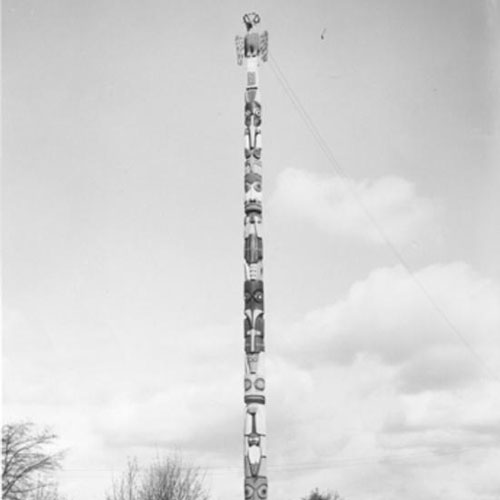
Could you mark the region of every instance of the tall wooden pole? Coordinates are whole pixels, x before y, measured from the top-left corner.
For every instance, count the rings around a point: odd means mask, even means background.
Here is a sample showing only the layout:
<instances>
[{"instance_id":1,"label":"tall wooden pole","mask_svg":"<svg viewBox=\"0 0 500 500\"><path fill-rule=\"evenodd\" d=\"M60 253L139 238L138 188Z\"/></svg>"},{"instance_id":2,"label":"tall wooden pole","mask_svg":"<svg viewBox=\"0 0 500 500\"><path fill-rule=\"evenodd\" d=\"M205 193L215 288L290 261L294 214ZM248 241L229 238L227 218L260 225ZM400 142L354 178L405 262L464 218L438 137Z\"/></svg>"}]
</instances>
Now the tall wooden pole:
<instances>
[{"instance_id":1,"label":"tall wooden pole","mask_svg":"<svg viewBox=\"0 0 500 500\"><path fill-rule=\"evenodd\" d=\"M265 408L264 341L264 304L263 269L262 209L261 110L258 71L259 63L267 61L268 41L268 32L259 33L254 29L261 20L257 13L250 13L243 17L247 32L244 37L236 36L237 58L239 65L246 61L246 83L244 112L245 164L244 267L245 271L244 294L244 339L245 361L244 396L245 410L244 437L244 500L267 500L266 441Z\"/></svg>"}]
</instances>

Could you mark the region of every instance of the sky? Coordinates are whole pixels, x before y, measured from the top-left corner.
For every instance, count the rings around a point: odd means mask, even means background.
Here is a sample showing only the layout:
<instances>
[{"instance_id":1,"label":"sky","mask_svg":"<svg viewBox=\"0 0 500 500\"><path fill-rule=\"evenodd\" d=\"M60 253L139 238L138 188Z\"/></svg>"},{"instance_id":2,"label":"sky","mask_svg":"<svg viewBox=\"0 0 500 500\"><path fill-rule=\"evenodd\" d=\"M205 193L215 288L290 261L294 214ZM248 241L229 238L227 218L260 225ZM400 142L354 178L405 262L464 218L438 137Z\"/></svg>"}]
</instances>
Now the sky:
<instances>
[{"instance_id":1,"label":"sky","mask_svg":"<svg viewBox=\"0 0 500 500\"><path fill-rule=\"evenodd\" d=\"M337 490L347 500L497 500L500 496L500 235L498 229L500 176L499 7L496 0L359 0L170 2L157 0L4 0L2 13L3 273L3 422L26 420L53 427L67 453L58 481L69 500L100 499L133 455L145 466L158 456L179 452L205 470L213 500L228 500L243 495L243 114L244 70L236 64L234 36L243 32L242 14L257 10L268 33L271 60L260 68L263 113L264 239L269 499L299 499L314 488Z\"/></svg>"}]
</instances>

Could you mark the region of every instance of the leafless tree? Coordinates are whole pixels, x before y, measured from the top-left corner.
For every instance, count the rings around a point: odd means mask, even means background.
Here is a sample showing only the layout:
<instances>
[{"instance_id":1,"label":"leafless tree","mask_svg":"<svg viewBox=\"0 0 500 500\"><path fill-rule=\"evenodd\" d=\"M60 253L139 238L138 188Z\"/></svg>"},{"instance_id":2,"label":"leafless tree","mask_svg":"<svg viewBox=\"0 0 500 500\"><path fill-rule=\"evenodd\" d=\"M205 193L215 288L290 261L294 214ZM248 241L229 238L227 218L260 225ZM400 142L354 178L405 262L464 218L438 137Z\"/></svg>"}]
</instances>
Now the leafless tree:
<instances>
[{"instance_id":1,"label":"leafless tree","mask_svg":"<svg viewBox=\"0 0 500 500\"><path fill-rule=\"evenodd\" d=\"M139 480L139 468L137 459L129 459L126 470L119 479L113 481L112 491L106 495L106 500L135 500L138 498Z\"/></svg>"},{"instance_id":2,"label":"leafless tree","mask_svg":"<svg viewBox=\"0 0 500 500\"><path fill-rule=\"evenodd\" d=\"M53 450L57 436L47 429L37 429L33 423L24 422L22 423L6 424L2 426L2 499L7 500L26 500L30 499L45 500L57 498L57 490L51 479L51 473L60 467L64 452Z\"/></svg>"},{"instance_id":3,"label":"leafless tree","mask_svg":"<svg viewBox=\"0 0 500 500\"><path fill-rule=\"evenodd\" d=\"M60 494L58 488L57 484L47 484L43 485L28 496L28 500L66 500L66 497Z\"/></svg>"},{"instance_id":4,"label":"leafless tree","mask_svg":"<svg viewBox=\"0 0 500 500\"><path fill-rule=\"evenodd\" d=\"M329 490L325 492L320 492L318 488L316 488L310 492L310 494L305 497L302 498L302 500L344 500L337 491L331 491Z\"/></svg>"},{"instance_id":5,"label":"leafless tree","mask_svg":"<svg viewBox=\"0 0 500 500\"><path fill-rule=\"evenodd\" d=\"M106 500L208 500L209 496L204 487L204 476L199 469L189 464L184 463L180 455L157 460L144 470L140 469L136 459L129 461L126 472L113 485L112 491L106 496Z\"/></svg>"}]
</instances>

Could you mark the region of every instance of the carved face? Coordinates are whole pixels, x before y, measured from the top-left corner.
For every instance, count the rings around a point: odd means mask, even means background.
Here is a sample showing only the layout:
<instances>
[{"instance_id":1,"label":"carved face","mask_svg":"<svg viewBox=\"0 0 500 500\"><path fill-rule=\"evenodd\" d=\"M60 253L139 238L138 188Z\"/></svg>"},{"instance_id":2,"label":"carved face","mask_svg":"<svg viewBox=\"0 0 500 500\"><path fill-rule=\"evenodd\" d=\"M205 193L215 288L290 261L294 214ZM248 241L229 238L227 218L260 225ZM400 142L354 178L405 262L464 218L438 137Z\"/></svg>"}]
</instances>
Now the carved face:
<instances>
[{"instance_id":1,"label":"carved face","mask_svg":"<svg viewBox=\"0 0 500 500\"><path fill-rule=\"evenodd\" d=\"M245 500L267 500L267 478L263 477L259 477L253 478L245 478Z\"/></svg>"},{"instance_id":2,"label":"carved face","mask_svg":"<svg viewBox=\"0 0 500 500\"><path fill-rule=\"evenodd\" d=\"M250 436L246 439L245 448L245 476L247 477L251 476L256 478L258 475L263 464L265 469L265 458L263 455L263 451L262 440L260 436L255 434Z\"/></svg>"},{"instance_id":3,"label":"carved face","mask_svg":"<svg viewBox=\"0 0 500 500\"><path fill-rule=\"evenodd\" d=\"M256 435L250 435L247 440L248 447L254 447L259 446L260 448L260 444L261 440L259 435L255 434Z\"/></svg>"},{"instance_id":4,"label":"carved face","mask_svg":"<svg viewBox=\"0 0 500 500\"><path fill-rule=\"evenodd\" d=\"M262 180L261 176L257 174L252 173L245 176L245 210L247 213L252 212L262 212Z\"/></svg>"},{"instance_id":5,"label":"carved face","mask_svg":"<svg viewBox=\"0 0 500 500\"><path fill-rule=\"evenodd\" d=\"M245 175L245 192L248 192L254 185L254 187L258 192L261 192L261 188L262 178L260 174L254 173L253 172ZM255 187L256 184L257 185L258 183L258 187Z\"/></svg>"},{"instance_id":6,"label":"carved face","mask_svg":"<svg viewBox=\"0 0 500 500\"><path fill-rule=\"evenodd\" d=\"M254 235L261 238L262 218L260 214L256 213L252 213L246 215L244 219L245 238L251 235Z\"/></svg>"},{"instance_id":7,"label":"carved face","mask_svg":"<svg viewBox=\"0 0 500 500\"><path fill-rule=\"evenodd\" d=\"M245 104L245 126L249 127L249 126L253 125L257 127L261 125L261 105L258 101L252 100L254 101L247 101Z\"/></svg>"},{"instance_id":8,"label":"carved face","mask_svg":"<svg viewBox=\"0 0 500 500\"><path fill-rule=\"evenodd\" d=\"M251 13L246 14L243 16L243 20L246 26L247 31L249 31L253 28L258 24L260 23L260 17L257 13L253 12Z\"/></svg>"},{"instance_id":9,"label":"carved face","mask_svg":"<svg viewBox=\"0 0 500 500\"><path fill-rule=\"evenodd\" d=\"M251 158L245 162L245 175L252 173L259 174L257 175L262 175L262 162L253 158Z\"/></svg>"},{"instance_id":10,"label":"carved face","mask_svg":"<svg viewBox=\"0 0 500 500\"><path fill-rule=\"evenodd\" d=\"M264 317L262 309L245 309L245 317L244 328L245 334L249 333L252 330L256 330L260 335L264 335Z\"/></svg>"},{"instance_id":11,"label":"carved face","mask_svg":"<svg viewBox=\"0 0 500 500\"><path fill-rule=\"evenodd\" d=\"M245 306L245 310L264 310L264 299L263 282L259 280L251 280L245 282L244 286Z\"/></svg>"},{"instance_id":12,"label":"carved face","mask_svg":"<svg viewBox=\"0 0 500 500\"><path fill-rule=\"evenodd\" d=\"M254 353L259 353L264 351L264 320L263 311L259 310L251 310L247 309L245 312L244 331L245 341L245 351L247 354Z\"/></svg>"},{"instance_id":13,"label":"carved face","mask_svg":"<svg viewBox=\"0 0 500 500\"><path fill-rule=\"evenodd\" d=\"M245 130L245 158L251 161L260 160L262 151L261 144L261 132L259 128L253 127L247 127Z\"/></svg>"},{"instance_id":14,"label":"carved face","mask_svg":"<svg viewBox=\"0 0 500 500\"><path fill-rule=\"evenodd\" d=\"M265 386L265 381L263 369L263 358L264 354L257 355L257 362L255 362L255 355L250 355L246 357L245 370L245 378L244 382L245 396L244 400L246 404L256 403L261 404L265 404L265 398L264 394ZM259 361L259 356L260 358L260 364Z\"/></svg>"},{"instance_id":15,"label":"carved face","mask_svg":"<svg viewBox=\"0 0 500 500\"><path fill-rule=\"evenodd\" d=\"M247 404L254 403L261 404L265 404L265 397L264 393L265 385L265 379L257 374L250 374L245 377L245 389L244 402Z\"/></svg>"},{"instance_id":16,"label":"carved face","mask_svg":"<svg viewBox=\"0 0 500 500\"><path fill-rule=\"evenodd\" d=\"M260 360L263 366L264 364L264 354L251 354L246 356L246 361L249 374L250 373L257 373L259 366L259 362Z\"/></svg>"}]
</instances>

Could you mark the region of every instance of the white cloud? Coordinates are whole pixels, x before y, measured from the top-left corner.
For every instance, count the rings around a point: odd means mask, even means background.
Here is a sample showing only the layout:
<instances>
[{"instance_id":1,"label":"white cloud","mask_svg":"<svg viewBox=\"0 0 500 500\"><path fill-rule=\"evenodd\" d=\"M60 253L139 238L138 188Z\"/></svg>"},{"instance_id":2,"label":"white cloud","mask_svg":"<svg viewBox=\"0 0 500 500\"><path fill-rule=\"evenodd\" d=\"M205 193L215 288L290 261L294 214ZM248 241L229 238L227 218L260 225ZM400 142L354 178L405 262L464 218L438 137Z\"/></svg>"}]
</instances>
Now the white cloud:
<instances>
[{"instance_id":1,"label":"white cloud","mask_svg":"<svg viewBox=\"0 0 500 500\"><path fill-rule=\"evenodd\" d=\"M493 370L499 365L500 346L497 333L500 329L500 290L497 284L480 276L463 263L428 266L414 275L483 361L476 359L449 328L407 272L400 266L375 270L365 279L353 284L342 301L312 312L294 325L270 325L270 351L280 354L287 360L279 366L270 367L269 386L281 381L275 391L279 392L277 408L270 404L270 419L278 421L274 454L277 463L276 478L280 492L290 494L287 484L336 488L347 497L378 500L417 499L439 493L439 498L477 498L492 500L498 493L499 481L492 471L500 455L498 443L500 412L499 381L483 368L482 361ZM298 385L290 373L294 371L308 374L308 384ZM286 467L291 463L304 463L304 467Z\"/></svg>"},{"instance_id":2,"label":"white cloud","mask_svg":"<svg viewBox=\"0 0 500 500\"><path fill-rule=\"evenodd\" d=\"M459 385L482 370L481 363L460 340L460 335L485 362L494 366L498 358L498 344L494 350L496 332L500 331L500 290L496 284L479 276L462 262L444 265L433 265L416 272L412 276L401 266L374 270L366 279L353 284L344 299L330 306L309 313L302 322L289 327L284 346L297 357L297 361L308 366L327 363L350 363L362 353L378 358L384 363L400 367L401 384L411 390ZM422 291L421 286L428 292L434 303L429 300ZM456 332L449 326L443 315L455 326Z\"/></svg>"},{"instance_id":3,"label":"white cloud","mask_svg":"<svg viewBox=\"0 0 500 500\"><path fill-rule=\"evenodd\" d=\"M417 195L414 185L404 179L392 176L372 181L365 180L357 182L349 179L341 180L338 176L322 175L288 167L278 177L277 188L271 199L270 209L282 212L291 217L301 217L312 222L323 231L337 235L344 235L377 244L384 242L384 238L378 228L393 244L405 244L419 239L434 217L436 208L430 200Z\"/></svg>"}]
</instances>

